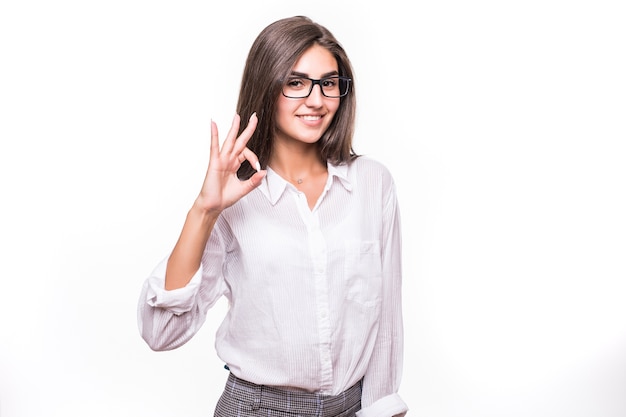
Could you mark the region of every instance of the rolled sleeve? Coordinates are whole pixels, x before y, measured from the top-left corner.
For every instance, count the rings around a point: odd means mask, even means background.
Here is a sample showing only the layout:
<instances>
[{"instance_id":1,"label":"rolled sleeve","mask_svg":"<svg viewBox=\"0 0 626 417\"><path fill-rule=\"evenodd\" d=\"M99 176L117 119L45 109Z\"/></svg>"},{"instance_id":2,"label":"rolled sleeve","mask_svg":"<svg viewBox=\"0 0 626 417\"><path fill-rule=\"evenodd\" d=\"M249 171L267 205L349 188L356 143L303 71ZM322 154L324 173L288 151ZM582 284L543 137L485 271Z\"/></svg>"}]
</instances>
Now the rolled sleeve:
<instances>
[{"instance_id":1,"label":"rolled sleeve","mask_svg":"<svg viewBox=\"0 0 626 417\"><path fill-rule=\"evenodd\" d=\"M192 279L185 287L174 290L165 290L164 286L167 258L157 266L149 277L144 282L138 304L137 316L139 332L150 348L156 351L170 350L180 346L188 341L198 331L205 319L205 311L198 302L198 296L202 275L200 270L195 273Z\"/></svg>"},{"instance_id":2,"label":"rolled sleeve","mask_svg":"<svg viewBox=\"0 0 626 417\"><path fill-rule=\"evenodd\" d=\"M397 393L395 393L381 398L367 407L362 409L356 413L356 417L401 417L405 416L408 410L407 406Z\"/></svg>"},{"instance_id":3,"label":"rolled sleeve","mask_svg":"<svg viewBox=\"0 0 626 417\"><path fill-rule=\"evenodd\" d=\"M176 315L180 315L189 311L194 307L197 293L201 282L201 269L198 269L188 284L184 287L178 289L170 290L165 290L165 271L167 260L164 260L155 270L151 276L146 280L144 292L145 292L145 300L148 305L152 307L158 307L167 310Z\"/></svg>"}]
</instances>

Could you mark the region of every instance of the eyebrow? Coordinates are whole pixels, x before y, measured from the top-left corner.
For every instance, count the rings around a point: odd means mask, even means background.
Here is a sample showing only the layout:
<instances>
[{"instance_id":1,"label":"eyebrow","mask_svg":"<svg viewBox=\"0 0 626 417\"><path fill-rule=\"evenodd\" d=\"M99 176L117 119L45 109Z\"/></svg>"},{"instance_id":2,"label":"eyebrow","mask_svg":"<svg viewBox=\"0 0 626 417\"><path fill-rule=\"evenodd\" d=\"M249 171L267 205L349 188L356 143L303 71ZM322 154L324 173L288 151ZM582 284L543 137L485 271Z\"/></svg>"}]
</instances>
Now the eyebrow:
<instances>
[{"instance_id":1,"label":"eyebrow","mask_svg":"<svg viewBox=\"0 0 626 417\"><path fill-rule=\"evenodd\" d=\"M302 77L309 78L309 74L293 71L292 71L290 75L290 76L295 77ZM322 74L321 78L337 75L339 74L338 71L335 70L333 71Z\"/></svg>"}]
</instances>

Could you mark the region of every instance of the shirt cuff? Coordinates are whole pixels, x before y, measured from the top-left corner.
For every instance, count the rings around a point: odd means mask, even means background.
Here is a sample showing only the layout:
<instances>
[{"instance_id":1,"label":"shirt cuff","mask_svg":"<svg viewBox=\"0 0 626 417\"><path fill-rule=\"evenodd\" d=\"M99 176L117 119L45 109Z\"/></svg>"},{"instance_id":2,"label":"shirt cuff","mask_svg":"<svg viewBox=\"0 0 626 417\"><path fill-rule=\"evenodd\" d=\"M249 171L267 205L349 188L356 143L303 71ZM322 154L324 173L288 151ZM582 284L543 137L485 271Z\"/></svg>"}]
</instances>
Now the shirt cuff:
<instances>
[{"instance_id":1,"label":"shirt cuff","mask_svg":"<svg viewBox=\"0 0 626 417\"><path fill-rule=\"evenodd\" d=\"M146 301L148 305L165 309L176 315L180 315L191 310L194 306L197 292L201 281L201 268L199 268L190 281L185 287L172 290L166 290L164 274L150 276L147 281Z\"/></svg>"},{"instance_id":2,"label":"shirt cuff","mask_svg":"<svg viewBox=\"0 0 626 417\"><path fill-rule=\"evenodd\" d=\"M407 406L397 393L395 393L379 399L369 406L362 409L356 413L356 417L401 417L405 416L408 410Z\"/></svg>"}]
</instances>

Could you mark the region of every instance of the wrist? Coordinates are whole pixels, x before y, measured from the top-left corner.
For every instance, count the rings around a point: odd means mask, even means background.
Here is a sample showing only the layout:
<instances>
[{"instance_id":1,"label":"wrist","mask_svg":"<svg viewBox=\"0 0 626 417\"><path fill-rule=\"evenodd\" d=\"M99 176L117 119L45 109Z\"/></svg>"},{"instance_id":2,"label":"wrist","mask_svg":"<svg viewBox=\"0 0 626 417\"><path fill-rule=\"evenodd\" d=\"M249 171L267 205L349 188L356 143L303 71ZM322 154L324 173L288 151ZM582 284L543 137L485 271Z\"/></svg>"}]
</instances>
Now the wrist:
<instances>
[{"instance_id":1,"label":"wrist","mask_svg":"<svg viewBox=\"0 0 626 417\"><path fill-rule=\"evenodd\" d=\"M203 223L208 223L212 224L216 221L220 214L221 210L207 208L205 204L203 204L199 196L194 202L188 213L188 217L193 218Z\"/></svg>"}]
</instances>

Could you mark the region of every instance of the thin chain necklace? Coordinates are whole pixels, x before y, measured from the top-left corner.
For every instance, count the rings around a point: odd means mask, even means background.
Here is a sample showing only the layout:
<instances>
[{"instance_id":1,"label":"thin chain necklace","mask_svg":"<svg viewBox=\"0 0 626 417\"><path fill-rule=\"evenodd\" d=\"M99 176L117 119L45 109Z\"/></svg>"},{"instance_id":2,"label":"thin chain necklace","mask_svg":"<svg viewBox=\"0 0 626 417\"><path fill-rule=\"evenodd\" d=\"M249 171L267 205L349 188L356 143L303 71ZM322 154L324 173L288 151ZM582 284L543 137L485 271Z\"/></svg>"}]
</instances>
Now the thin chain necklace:
<instances>
[{"instance_id":1,"label":"thin chain necklace","mask_svg":"<svg viewBox=\"0 0 626 417\"><path fill-rule=\"evenodd\" d=\"M296 183L299 185L303 183L304 179L304 178L300 177L302 178L293 179L284 175L277 170L273 168L272 169L276 172L282 177L292 183Z\"/></svg>"},{"instance_id":2,"label":"thin chain necklace","mask_svg":"<svg viewBox=\"0 0 626 417\"><path fill-rule=\"evenodd\" d=\"M273 168L272 168L276 173L289 182L293 184L295 184L294 183L299 185L303 184L303 183L306 178L307 177L302 177L296 178L288 177L285 175L284 175L279 171Z\"/></svg>"}]
</instances>

